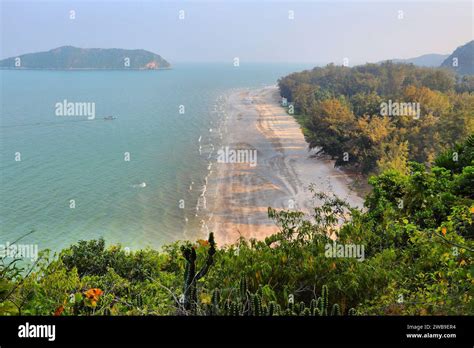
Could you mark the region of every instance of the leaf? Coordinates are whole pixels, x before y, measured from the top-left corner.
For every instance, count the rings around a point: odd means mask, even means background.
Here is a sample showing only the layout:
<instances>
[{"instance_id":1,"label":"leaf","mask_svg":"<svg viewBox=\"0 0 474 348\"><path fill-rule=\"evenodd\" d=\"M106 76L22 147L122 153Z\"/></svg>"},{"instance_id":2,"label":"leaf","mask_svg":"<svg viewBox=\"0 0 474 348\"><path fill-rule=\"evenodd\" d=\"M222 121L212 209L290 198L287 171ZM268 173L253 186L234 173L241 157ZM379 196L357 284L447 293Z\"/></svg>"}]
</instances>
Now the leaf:
<instances>
[{"instance_id":1,"label":"leaf","mask_svg":"<svg viewBox=\"0 0 474 348\"><path fill-rule=\"evenodd\" d=\"M76 293L74 297L74 302L77 303L81 302L83 297L81 293Z\"/></svg>"}]
</instances>

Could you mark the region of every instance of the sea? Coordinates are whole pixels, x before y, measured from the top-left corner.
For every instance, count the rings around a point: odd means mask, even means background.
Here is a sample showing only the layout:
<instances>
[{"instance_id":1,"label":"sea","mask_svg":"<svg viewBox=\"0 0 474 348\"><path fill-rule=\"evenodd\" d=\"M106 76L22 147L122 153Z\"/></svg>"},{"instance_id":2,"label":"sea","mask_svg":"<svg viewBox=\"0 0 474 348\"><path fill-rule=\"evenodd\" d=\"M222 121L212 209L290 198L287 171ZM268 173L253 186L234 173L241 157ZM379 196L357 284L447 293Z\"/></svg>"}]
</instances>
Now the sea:
<instances>
[{"instance_id":1,"label":"sea","mask_svg":"<svg viewBox=\"0 0 474 348\"><path fill-rule=\"evenodd\" d=\"M124 71L70 71L0 70L0 246L21 239L22 244L36 244L39 250L47 249L56 252L80 240L104 238L107 244L119 244L131 250L148 247L155 248L180 240L193 240L203 237L207 178L211 170L215 152L223 142L220 124L225 112L226 96L233 90L275 85L279 78L293 72L311 68L310 64L248 63L237 67L226 63L176 63L170 70Z\"/></svg>"}]
</instances>

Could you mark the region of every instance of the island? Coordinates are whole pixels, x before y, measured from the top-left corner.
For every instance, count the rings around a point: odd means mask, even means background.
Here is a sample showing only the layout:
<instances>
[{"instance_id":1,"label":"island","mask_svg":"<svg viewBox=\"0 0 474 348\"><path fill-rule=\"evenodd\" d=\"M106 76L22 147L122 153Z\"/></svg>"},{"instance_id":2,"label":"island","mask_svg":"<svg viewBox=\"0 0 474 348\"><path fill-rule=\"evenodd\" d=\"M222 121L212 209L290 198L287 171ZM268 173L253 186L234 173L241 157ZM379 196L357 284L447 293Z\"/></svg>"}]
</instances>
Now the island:
<instances>
[{"instance_id":1,"label":"island","mask_svg":"<svg viewBox=\"0 0 474 348\"><path fill-rule=\"evenodd\" d=\"M0 69L33 69L66 70L106 69L117 70L150 70L169 69L172 65L159 55L152 52L141 49L132 50L112 48L113 49L93 48L79 48L71 46L63 46L48 51L25 54L0 60Z\"/></svg>"}]
</instances>

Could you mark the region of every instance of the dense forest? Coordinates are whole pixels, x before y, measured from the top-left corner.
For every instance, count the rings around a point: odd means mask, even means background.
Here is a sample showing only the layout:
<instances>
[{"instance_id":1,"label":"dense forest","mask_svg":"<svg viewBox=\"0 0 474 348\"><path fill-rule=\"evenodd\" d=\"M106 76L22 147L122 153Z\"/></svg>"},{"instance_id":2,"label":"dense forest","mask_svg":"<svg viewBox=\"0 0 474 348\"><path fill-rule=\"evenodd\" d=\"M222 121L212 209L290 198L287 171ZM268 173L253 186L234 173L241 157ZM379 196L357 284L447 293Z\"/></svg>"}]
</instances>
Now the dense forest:
<instances>
[{"instance_id":1,"label":"dense forest","mask_svg":"<svg viewBox=\"0 0 474 348\"><path fill-rule=\"evenodd\" d=\"M310 147L335 159L337 166L348 166L365 174L381 172L388 169L396 169L404 174L409 170L408 161L412 160L427 164L431 163L437 154L447 150L473 132L474 126L474 76L460 76L449 70L417 67L411 64L395 64L389 61L381 64L368 64L351 68L342 66L329 65L325 67L291 74L279 80L279 85L282 97L287 98L304 130L305 135Z\"/></svg>"},{"instance_id":2,"label":"dense forest","mask_svg":"<svg viewBox=\"0 0 474 348\"><path fill-rule=\"evenodd\" d=\"M473 251L474 221L474 134L465 141L438 155L428 168L423 163L409 162L406 170L389 169L368 179L373 188L366 198L364 211L353 208L338 198L314 192L323 203L315 207L310 217L296 211L277 211L269 208L268 214L280 228L280 232L262 241L241 239L235 246L217 247L212 234L205 240L180 242L166 246L161 250L143 250L128 252L119 246L106 247L103 240L82 241L54 256L44 251L35 264L24 269L14 260L2 258L0 264L0 315L309 315L424 315L473 314L474 310L472 289L474 281ZM337 244L364 246L363 258L335 257L327 254L327 246L336 243L328 235L337 236Z\"/></svg>"}]
</instances>

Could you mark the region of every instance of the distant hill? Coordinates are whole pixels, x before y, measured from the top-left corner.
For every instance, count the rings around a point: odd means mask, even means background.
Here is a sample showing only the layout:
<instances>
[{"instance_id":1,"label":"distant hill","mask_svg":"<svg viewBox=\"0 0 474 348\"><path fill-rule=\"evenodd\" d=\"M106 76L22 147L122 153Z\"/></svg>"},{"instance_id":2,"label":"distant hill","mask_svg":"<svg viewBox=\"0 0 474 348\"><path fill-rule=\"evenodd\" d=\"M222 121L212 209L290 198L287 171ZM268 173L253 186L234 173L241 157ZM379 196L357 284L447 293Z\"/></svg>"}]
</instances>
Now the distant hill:
<instances>
[{"instance_id":1,"label":"distant hill","mask_svg":"<svg viewBox=\"0 0 474 348\"><path fill-rule=\"evenodd\" d=\"M444 60L441 66L451 69L461 75L474 75L474 39L464 45L459 47L448 57ZM452 65L457 59L457 66Z\"/></svg>"},{"instance_id":2,"label":"distant hill","mask_svg":"<svg viewBox=\"0 0 474 348\"><path fill-rule=\"evenodd\" d=\"M0 68L23 69L51 69L55 70L90 69L117 69L121 70L134 69L149 69L154 70L158 69L169 68L170 64L159 55L142 49L133 50L119 49L109 49L93 48L87 49L70 46L63 46L45 52L31 53L5 59L0 61Z\"/></svg>"},{"instance_id":3,"label":"distant hill","mask_svg":"<svg viewBox=\"0 0 474 348\"><path fill-rule=\"evenodd\" d=\"M392 62L397 63L407 63L407 64L411 63L417 66L432 67L439 67L444 60L449 56L448 54L444 55L445 54L426 54L418 57L405 59L392 59Z\"/></svg>"},{"instance_id":4,"label":"distant hill","mask_svg":"<svg viewBox=\"0 0 474 348\"><path fill-rule=\"evenodd\" d=\"M424 67L439 67L444 60L450 55L447 54L425 54L418 57L413 58L401 59L396 59L398 58L385 60L376 63L379 64L385 62L389 60L395 63L413 64L417 66Z\"/></svg>"}]
</instances>

